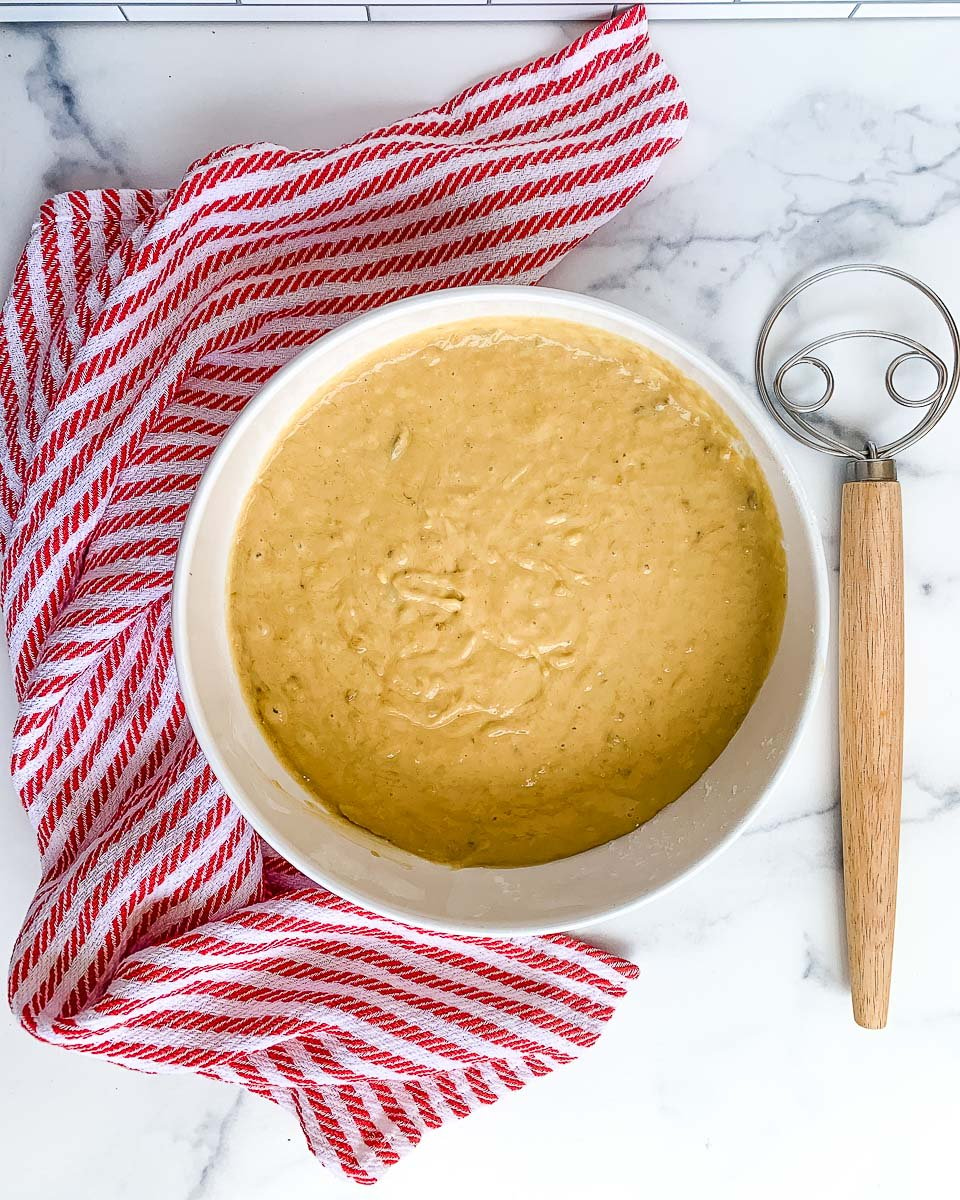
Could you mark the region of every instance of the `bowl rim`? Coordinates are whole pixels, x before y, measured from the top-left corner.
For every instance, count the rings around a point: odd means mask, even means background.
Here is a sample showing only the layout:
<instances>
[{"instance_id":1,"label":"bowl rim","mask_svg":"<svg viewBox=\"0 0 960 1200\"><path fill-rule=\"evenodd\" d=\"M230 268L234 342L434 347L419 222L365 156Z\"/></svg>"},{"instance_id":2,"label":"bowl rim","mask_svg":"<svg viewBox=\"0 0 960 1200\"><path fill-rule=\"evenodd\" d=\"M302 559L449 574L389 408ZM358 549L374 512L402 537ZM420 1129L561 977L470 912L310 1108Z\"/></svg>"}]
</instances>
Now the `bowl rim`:
<instances>
[{"instance_id":1,"label":"bowl rim","mask_svg":"<svg viewBox=\"0 0 960 1200\"><path fill-rule=\"evenodd\" d=\"M814 609L812 650L799 713L785 733L781 757L754 801L706 852L671 879L638 896L584 916L552 923L539 920L446 919L378 900L327 876L246 797L243 783L223 759L203 712L187 637L186 578L209 496L235 445L293 377L336 344L389 321L397 313L432 307L453 296L465 302L486 297L515 298L523 305L532 291L570 302L574 307L629 320L640 342L645 331L671 346L678 356L719 383L736 398L743 412L751 416L744 387L725 369L683 337L627 307L581 293L538 285L487 284L439 289L394 301L358 315L322 335L267 378L234 420L206 464L187 511L176 554L171 605L172 640L179 687L188 720L208 764L227 795L258 834L302 874L340 897L389 919L431 931L474 935L523 936L583 928L618 917L664 896L708 866L738 838L761 811L789 767L816 705L826 667L830 620L829 582L823 541L804 488L773 427L764 428L760 409L752 422L793 495L812 569ZM736 426L738 413L731 413L721 399L717 401ZM453 315L434 324L456 323Z\"/></svg>"}]
</instances>

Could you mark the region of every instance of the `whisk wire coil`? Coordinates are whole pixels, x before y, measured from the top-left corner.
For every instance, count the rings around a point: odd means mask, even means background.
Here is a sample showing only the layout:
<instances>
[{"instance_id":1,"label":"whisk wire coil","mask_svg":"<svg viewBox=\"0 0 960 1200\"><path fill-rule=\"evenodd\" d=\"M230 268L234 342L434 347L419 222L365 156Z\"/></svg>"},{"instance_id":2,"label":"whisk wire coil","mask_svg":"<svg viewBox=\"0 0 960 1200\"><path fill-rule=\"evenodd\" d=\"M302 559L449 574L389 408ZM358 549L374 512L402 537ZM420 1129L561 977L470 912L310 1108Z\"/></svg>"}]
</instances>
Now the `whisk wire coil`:
<instances>
[{"instance_id":1,"label":"whisk wire coil","mask_svg":"<svg viewBox=\"0 0 960 1200\"><path fill-rule=\"evenodd\" d=\"M809 448L840 457L864 460L891 458L919 440L937 424L947 410L960 382L960 335L955 321L941 297L923 282L895 268L879 264L845 264L823 270L797 284L778 301L765 322L758 341L755 362L756 382L764 405L785 431ZM905 335L879 329L852 329L820 337L794 352L779 366L768 386L767 345L777 320L802 293L827 278L858 272L871 272L897 279L919 291L936 307L945 324L951 344L952 360L949 365L926 345ZM836 393L836 382L832 369L818 353L827 347L854 339L869 339L889 342L904 349L888 365L884 379L887 395L902 408L926 411L914 427L903 435L881 446L866 438L862 447L851 445L824 427L807 420L824 409ZM905 396L895 384L896 371L908 361L923 361L935 371L936 383L930 394L916 399ZM811 367L821 374L825 383L823 393L813 401L792 400L785 392L786 375L799 366Z\"/></svg>"}]
</instances>

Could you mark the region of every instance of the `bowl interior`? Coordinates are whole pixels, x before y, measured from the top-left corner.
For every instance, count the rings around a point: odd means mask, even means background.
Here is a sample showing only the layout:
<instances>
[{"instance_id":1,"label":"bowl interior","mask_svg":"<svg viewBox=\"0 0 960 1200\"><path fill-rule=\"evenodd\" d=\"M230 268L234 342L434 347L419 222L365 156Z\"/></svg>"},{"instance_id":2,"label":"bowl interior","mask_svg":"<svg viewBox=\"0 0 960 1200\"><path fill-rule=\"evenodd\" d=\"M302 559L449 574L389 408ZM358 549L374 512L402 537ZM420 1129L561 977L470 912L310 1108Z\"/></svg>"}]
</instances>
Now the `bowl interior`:
<instances>
[{"instance_id":1,"label":"bowl interior","mask_svg":"<svg viewBox=\"0 0 960 1200\"><path fill-rule=\"evenodd\" d=\"M706 359L667 332L625 310L581 296L541 288L483 287L435 293L382 308L325 337L273 377L242 413L215 454L193 501L181 542L174 591L174 638L181 688L197 738L222 785L265 839L304 873L342 895L388 915L438 929L519 933L570 928L614 913L649 898L682 878L727 843L755 810L786 762L822 675L826 626L826 583L821 544L794 477L762 412L748 405L730 380ZM641 828L610 843L563 860L530 867L454 869L417 858L391 846L309 803L307 793L274 755L246 706L234 668L225 624L227 573L234 532L247 491L280 433L323 384L355 360L392 341L434 325L463 319L519 315L560 318L587 324L636 340L675 364L708 391L731 416L765 472L782 521L788 569L788 595L783 635L771 671L741 728L718 759L692 788Z\"/></svg>"}]
</instances>

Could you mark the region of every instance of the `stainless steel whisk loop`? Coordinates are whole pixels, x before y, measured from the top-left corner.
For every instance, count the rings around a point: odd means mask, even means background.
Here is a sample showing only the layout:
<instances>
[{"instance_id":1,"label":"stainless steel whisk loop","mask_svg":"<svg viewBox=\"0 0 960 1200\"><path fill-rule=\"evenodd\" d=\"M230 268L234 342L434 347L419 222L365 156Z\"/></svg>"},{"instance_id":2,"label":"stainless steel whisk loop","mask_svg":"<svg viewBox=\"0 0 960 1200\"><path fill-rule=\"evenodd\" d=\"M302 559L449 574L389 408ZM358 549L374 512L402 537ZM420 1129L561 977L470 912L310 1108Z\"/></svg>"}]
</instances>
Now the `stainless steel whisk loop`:
<instances>
[{"instance_id":1,"label":"stainless steel whisk loop","mask_svg":"<svg viewBox=\"0 0 960 1200\"><path fill-rule=\"evenodd\" d=\"M839 457L857 460L889 459L916 442L937 424L947 410L960 382L960 336L956 322L940 296L921 281L895 268L878 264L845 264L820 271L797 285L784 295L769 314L758 339L755 363L757 386L766 408L789 434L810 448ZM769 338L778 318L801 293L827 278L857 272L872 272L897 279L918 290L937 308L946 326L952 347L952 363L948 366L937 353L913 338L879 329L851 329L816 339L790 355L778 368L769 387L767 381L766 355ZM835 394L835 378L831 368L818 354L823 348L852 339L873 339L886 341L904 348L888 365L884 381L887 395L901 407L927 411L918 423L904 435L884 445L866 439L862 448L850 445L826 430L810 423L806 418L823 410ZM917 399L907 398L896 386L895 375L899 367L911 359L927 362L936 373L936 385L928 395ZM821 372L825 384L823 394L813 402L794 401L784 393L784 382L789 372L802 364Z\"/></svg>"}]
</instances>

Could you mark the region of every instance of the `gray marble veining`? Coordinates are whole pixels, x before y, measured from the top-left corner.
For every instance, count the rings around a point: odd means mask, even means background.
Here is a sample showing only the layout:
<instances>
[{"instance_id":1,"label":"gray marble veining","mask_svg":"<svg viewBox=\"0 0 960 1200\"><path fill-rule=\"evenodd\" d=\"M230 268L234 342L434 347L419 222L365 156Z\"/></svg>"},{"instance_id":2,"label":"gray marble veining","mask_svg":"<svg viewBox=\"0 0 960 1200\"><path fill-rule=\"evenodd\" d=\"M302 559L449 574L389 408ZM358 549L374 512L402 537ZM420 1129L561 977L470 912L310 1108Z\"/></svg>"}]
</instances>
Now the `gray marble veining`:
<instances>
[{"instance_id":1,"label":"gray marble veining","mask_svg":"<svg viewBox=\"0 0 960 1200\"><path fill-rule=\"evenodd\" d=\"M35 53L34 63L24 72L23 84L27 100L42 116L47 126L48 144L54 159L40 180L44 192L51 194L78 186L78 179L95 179L116 186L132 186L123 155L123 147L118 139L101 133L82 96L64 64L57 27L42 25L15 25L6 27L5 36L24 41Z\"/></svg>"}]
</instances>

